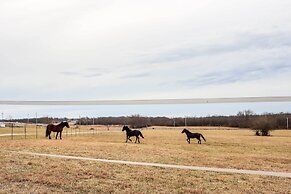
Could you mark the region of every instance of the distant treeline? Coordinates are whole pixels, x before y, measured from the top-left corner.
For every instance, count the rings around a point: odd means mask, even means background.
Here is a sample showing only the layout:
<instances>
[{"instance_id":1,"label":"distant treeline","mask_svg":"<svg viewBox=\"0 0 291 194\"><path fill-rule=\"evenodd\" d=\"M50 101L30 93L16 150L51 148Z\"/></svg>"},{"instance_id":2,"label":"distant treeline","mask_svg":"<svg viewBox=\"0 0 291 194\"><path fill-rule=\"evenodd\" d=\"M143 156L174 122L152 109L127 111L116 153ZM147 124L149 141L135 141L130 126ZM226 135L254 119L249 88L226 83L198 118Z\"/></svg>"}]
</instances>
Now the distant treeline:
<instances>
[{"instance_id":1,"label":"distant treeline","mask_svg":"<svg viewBox=\"0 0 291 194\"><path fill-rule=\"evenodd\" d=\"M245 111L240 111L237 115L229 116L217 116L195 117L178 117L174 118L164 117L147 117L139 115L126 116L116 117L98 117L94 118L84 117L76 119L46 117L38 118L36 122L45 124L59 122L66 120L73 121L80 125L93 125L91 124L100 125L129 125L133 128L137 128L153 126L215 126L232 127L247 128L251 128L256 120L263 118L271 123L273 129L287 129L287 118L291 118L291 113L278 113L274 114L270 113L260 114L255 114L253 111L247 110ZM22 122L26 123L28 120L27 118L25 119L18 119L12 121ZM37 119L33 118L29 118L30 123L35 123Z\"/></svg>"}]
</instances>

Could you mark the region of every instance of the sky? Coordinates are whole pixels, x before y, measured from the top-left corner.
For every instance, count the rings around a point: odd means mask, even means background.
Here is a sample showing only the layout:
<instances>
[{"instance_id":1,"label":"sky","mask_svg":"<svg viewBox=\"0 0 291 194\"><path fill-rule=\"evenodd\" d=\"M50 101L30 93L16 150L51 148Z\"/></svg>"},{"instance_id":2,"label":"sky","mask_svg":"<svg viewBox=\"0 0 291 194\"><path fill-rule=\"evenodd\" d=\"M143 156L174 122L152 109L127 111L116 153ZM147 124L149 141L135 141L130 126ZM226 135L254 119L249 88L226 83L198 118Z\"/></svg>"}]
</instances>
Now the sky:
<instances>
[{"instance_id":1,"label":"sky","mask_svg":"<svg viewBox=\"0 0 291 194\"><path fill-rule=\"evenodd\" d=\"M61 0L40 1L34 0L1 0L0 8L0 100L80 100L196 98L276 96L290 96L291 70L291 0L220 0L181 0L177 1L155 0L139 1L135 0ZM254 104L191 105L126 106L72 107L44 107L0 106L0 112L17 117L33 112L42 112L49 115L69 115L73 116L91 114L106 115L127 115L139 113L146 115L185 115L232 114L244 108L260 112L268 111L272 112L291 111L290 103L277 103L271 104L258 103Z\"/></svg>"}]
</instances>

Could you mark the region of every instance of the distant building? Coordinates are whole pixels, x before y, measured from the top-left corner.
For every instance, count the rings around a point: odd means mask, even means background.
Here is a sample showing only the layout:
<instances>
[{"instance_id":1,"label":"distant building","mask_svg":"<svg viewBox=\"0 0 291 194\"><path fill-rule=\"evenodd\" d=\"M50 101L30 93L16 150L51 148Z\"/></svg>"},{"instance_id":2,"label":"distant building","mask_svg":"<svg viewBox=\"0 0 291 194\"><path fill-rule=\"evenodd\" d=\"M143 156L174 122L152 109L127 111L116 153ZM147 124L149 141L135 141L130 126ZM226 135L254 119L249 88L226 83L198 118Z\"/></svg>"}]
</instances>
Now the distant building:
<instances>
[{"instance_id":1,"label":"distant building","mask_svg":"<svg viewBox=\"0 0 291 194\"><path fill-rule=\"evenodd\" d=\"M71 120L69 123L69 125L76 125L78 121L76 120Z\"/></svg>"},{"instance_id":2,"label":"distant building","mask_svg":"<svg viewBox=\"0 0 291 194\"><path fill-rule=\"evenodd\" d=\"M24 123L14 122L9 122L5 123L5 126L8 127L12 127L12 126L17 128L18 126L18 128L23 127L24 127L25 124Z\"/></svg>"},{"instance_id":3,"label":"distant building","mask_svg":"<svg viewBox=\"0 0 291 194\"><path fill-rule=\"evenodd\" d=\"M0 128L5 128L6 127L5 123L0 123Z\"/></svg>"},{"instance_id":4,"label":"distant building","mask_svg":"<svg viewBox=\"0 0 291 194\"><path fill-rule=\"evenodd\" d=\"M24 127L25 124L23 123L15 122L14 125L14 127Z\"/></svg>"}]
</instances>

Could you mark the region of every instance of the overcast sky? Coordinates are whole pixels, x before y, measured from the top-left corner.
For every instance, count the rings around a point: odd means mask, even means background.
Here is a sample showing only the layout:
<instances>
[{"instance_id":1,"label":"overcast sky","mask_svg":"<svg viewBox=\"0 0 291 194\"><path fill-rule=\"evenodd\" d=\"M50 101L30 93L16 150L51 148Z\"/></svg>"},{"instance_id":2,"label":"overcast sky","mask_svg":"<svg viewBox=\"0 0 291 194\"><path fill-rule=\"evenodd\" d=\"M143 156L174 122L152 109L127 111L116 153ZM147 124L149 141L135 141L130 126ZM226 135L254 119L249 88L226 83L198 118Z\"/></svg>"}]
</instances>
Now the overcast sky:
<instances>
[{"instance_id":1,"label":"overcast sky","mask_svg":"<svg viewBox=\"0 0 291 194\"><path fill-rule=\"evenodd\" d=\"M0 7L0 100L74 100L180 98L223 97L268 96L282 96L291 95L291 0L286 0L188 0L148 0L144 1L134 0L52 0L48 1L30 0L0 0ZM3 112L8 112L13 108L1 106ZM281 111L279 103L277 108L270 110Z\"/></svg>"}]
</instances>

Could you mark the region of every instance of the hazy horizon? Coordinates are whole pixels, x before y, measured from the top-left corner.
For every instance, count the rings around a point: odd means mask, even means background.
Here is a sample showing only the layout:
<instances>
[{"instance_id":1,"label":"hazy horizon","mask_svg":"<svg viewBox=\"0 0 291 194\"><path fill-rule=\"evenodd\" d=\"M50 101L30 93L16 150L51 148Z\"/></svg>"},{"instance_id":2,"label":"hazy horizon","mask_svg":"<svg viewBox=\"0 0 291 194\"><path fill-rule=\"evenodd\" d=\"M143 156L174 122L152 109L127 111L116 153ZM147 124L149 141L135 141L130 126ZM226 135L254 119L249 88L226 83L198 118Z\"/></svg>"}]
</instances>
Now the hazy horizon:
<instances>
[{"instance_id":1,"label":"hazy horizon","mask_svg":"<svg viewBox=\"0 0 291 194\"><path fill-rule=\"evenodd\" d=\"M250 110L257 114L268 113L278 113L282 112L287 113L291 113L291 103L279 102L281 103L238 103L216 104L203 104L161 105L118 105L96 106L10 106L0 106L0 113L4 113L4 119L14 118L13 119L30 117L31 118L35 118L35 113L39 117L57 117L61 118L65 117L69 118L90 117L127 116L138 114L144 116L162 116L173 117L198 116L196 117L219 115L223 116L236 115L239 111Z\"/></svg>"}]
</instances>

